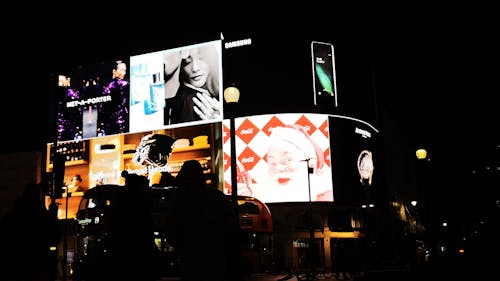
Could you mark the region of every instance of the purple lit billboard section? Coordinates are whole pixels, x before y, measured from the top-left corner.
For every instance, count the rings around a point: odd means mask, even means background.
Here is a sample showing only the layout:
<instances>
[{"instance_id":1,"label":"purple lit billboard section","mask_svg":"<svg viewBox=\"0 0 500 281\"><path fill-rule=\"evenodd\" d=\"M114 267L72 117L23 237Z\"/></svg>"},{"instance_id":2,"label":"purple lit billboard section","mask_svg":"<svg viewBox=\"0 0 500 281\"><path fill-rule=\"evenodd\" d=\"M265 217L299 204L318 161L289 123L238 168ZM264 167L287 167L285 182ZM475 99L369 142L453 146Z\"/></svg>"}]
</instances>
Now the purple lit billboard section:
<instances>
[{"instance_id":1,"label":"purple lit billboard section","mask_svg":"<svg viewBox=\"0 0 500 281\"><path fill-rule=\"evenodd\" d=\"M128 60L116 60L118 61L77 67L67 73L58 75L56 91L57 109L57 141L63 141L85 139L102 136L120 134L129 132L129 97Z\"/></svg>"}]
</instances>

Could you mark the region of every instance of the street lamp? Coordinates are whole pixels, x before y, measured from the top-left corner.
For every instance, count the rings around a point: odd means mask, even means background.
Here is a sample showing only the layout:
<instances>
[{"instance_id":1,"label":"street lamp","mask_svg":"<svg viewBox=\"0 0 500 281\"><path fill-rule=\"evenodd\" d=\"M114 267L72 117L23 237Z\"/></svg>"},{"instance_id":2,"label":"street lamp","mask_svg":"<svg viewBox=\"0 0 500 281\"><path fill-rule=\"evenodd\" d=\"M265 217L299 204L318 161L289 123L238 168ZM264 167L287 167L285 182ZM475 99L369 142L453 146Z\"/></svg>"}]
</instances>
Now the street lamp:
<instances>
[{"instance_id":1,"label":"street lamp","mask_svg":"<svg viewBox=\"0 0 500 281\"><path fill-rule=\"evenodd\" d=\"M418 171L417 180L417 201L414 206L418 204L417 209L423 235L426 236L426 228L427 220L426 211L425 192L424 187L425 189L425 181L424 183L425 175L425 169L426 161L428 161L427 154L427 150L423 148L416 149L416 152ZM417 229L416 228L416 233L418 233L418 225L416 225Z\"/></svg>"},{"instance_id":2,"label":"street lamp","mask_svg":"<svg viewBox=\"0 0 500 281\"><path fill-rule=\"evenodd\" d=\"M240 93L239 89L233 86L229 86L231 87L227 87L224 91L224 100L229 104L234 103L238 103L240 95Z\"/></svg>"},{"instance_id":3,"label":"street lamp","mask_svg":"<svg viewBox=\"0 0 500 281\"><path fill-rule=\"evenodd\" d=\"M426 149L421 148L416 150L416 155L417 159L421 160L425 160L427 156L427 152Z\"/></svg>"},{"instance_id":4,"label":"street lamp","mask_svg":"<svg viewBox=\"0 0 500 281\"><path fill-rule=\"evenodd\" d=\"M238 197L237 174L236 150L235 121L234 123L235 115L235 106L239 102L240 93L239 89L233 86L229 86L224 91L224 100L225 100L229 110L230 130L230 144L231 162L230 166L231 170L231 196L233 200L233 205L235 209L236 215L238 212Z\"/></svg>"}]
</instances>

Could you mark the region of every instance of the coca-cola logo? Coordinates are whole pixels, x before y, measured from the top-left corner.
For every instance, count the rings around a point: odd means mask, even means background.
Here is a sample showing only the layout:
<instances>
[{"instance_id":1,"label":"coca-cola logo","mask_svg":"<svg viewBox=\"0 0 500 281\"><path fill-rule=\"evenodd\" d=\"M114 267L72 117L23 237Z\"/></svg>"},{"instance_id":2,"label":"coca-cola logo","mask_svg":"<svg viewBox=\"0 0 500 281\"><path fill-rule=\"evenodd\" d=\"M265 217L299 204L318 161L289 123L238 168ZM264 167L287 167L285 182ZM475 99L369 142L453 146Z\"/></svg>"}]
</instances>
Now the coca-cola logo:
<instances>
[{"instance_id":1,"label":"coca-cola logo","mask_svg":"<svg viewBox=\"0 0 500 281\"><path fill-rule=\"evenodd\" d=\"M255 160L253 156L249 157L245 157L241 159L241 162L244 163L253 163Z\"/></svg>"},{"instance_id":2,"label":"coca-cola logo","mask_svg":"<svg viewBox=\"0 0 500 281\"><path fill-rule=\"evenodd\" d=\"M248 128L250 129L245 129L240 131L240 134L243 135L253 134L253 128Z\"/></svg>"}]
</instances>

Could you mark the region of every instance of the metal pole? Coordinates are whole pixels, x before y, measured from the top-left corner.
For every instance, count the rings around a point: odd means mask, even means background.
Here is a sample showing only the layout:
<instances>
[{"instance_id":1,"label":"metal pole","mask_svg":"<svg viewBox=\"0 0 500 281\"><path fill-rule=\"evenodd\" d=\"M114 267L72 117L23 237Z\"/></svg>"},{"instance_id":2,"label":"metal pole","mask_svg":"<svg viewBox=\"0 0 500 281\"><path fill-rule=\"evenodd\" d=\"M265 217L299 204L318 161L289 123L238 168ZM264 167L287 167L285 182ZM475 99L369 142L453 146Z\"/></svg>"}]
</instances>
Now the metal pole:
<instances>
[{"instance_id":1,"label":"metal pole","mask_svg":"<svg viewBox=\"0 0 500 281\"><path fill-rule=\"evenodd\" d=\"M235 121L233 115L234 106L231 111L230 124L230 142L231 164L231 195L233 203L234 210L237 216L238 214L238 194L237 171L237 163L236 146Z\"/></svg>"},{"instance_id":2,"label":"metal pole","mask_svg":"<svg viewBox=\"0 0 500 281\"><path fill-rule=\"evenodd\" d=\"M315 275L314 264L314 244L315 240L314 236L313 219L312 197L311 193L310 178L311 169L309 166L309 162L311 159L307 158L309 159L305 159L307 171L308 179L309 209L309 244L310 266L310 272L307 280L314 280Z\"/></svg>"},{"instance_id":3,"label":"metal pole","mask_svg":"<svg viewBox=\"0 0 500 281\"><path fill-rule=\"evenodd\" d=\"M58 144L58 129L59 101L60 97L56 94L61 94L57 91L56 93L55 86L57 82L56 78L52 72L49 79L50 87L49 110L49 127L52 127L53 131L53 156L50 152L50 145L45 149L49 149L49 163L52 156L52 165L50 201L49 209L58 221L58 205L56 201L56 189L61 188L58 184L58 179L62 176L55 173L64 173L59 169L57 172L55 168L59 164L60 158L59 160ZM64 239L62 268L63 270L62 275L63 281L66 281L66 263L67 255L66 251L67 246L66 241L67 231L66 220L64 223ZM54 265L55 267L54 271L56 276L54 276L56 279L57 273L57 265ZM64 161L62 165L66 165ZM56 264L57 260L55 260ZM67 215L67 208L66 213Z\"/></svg>"},{"instance_id":4,"label":"metal pole","mask_svg":"<svg viewBox=\"0 0 500 281\"><path fill-rule=\"evenodd\" d=\"M68 239L68 210L69 198L72 194L68 192L69 189L67 185L66 187L66 201L65 212L64 231L63 252L63 258L62 271L63 269L62 276L62 280L65 281L67 280L67 263Z\"/></svg>"}]
</instances>

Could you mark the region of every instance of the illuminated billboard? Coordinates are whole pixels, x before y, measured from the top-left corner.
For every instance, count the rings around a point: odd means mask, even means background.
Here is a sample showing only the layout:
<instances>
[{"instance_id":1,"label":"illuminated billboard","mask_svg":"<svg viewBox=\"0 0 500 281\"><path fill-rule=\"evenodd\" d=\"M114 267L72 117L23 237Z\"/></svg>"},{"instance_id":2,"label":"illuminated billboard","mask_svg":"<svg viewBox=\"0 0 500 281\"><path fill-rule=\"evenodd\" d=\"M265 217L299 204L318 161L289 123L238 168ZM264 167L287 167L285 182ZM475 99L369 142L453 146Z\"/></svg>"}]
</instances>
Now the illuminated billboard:
<instances>
[{"instance_id":1,"label":"illuminated billboard","mask_svg":"<svg viewBox=\"0 0 500 281\"><path fill-rule=\"evenodd\" d=\"M222 68L221 41L212 41L193 45L133 56L129 58L78 67L59 75L56 93L57 106L57 141L79 140L119 134L139 132L222 121L223 112L222 105Z\"/></svg>"},{"instance_id":2,"label":"illuminated billboard","mask_svg":"<svg viewBox=\"0 0 500 281\"><path fill-rule=\"evenodd\" d=\"M130 116L130 131L135 132L177 126L185 126L203 123L222 121L222 73L221 46L220 40L206 43L130 57L131 71Z\"/></svg>"},{"instance_id":3,"label":"illuminated billboard","mask_svg":"<svg viewBox=\"0 0 500 281\"><path fill-rule=\"evenodd\" d=\"M163 175L175 176L185 160L196 159L201 163L208 178L222 173L222 78L221 41L217 40L99 63L76 67L57 76L54 94L57 102L57 150L54 142L47 143L46 172L53 172L55 155L62 155L65 161L62 186L53 187L52 195L60 196L60 189L67 189L75 175L81 176L83 192L100 184L123 184L122 172L146 175L150 180L150 184L160 184Z\"/></svg>"},{"instance_id":4,"label":"illuminated billboard","mask_svg":"<svg viewBox=\"0 0 500 281\"><path fill-rule=\"evenodd\" d=\"M300 202L309 201L309 194L312 201L333 201L332 179L330 157L330 142L328 116L319 114L291 114L260 115L237 118L235 122L237 168L238 174L238 194L252 196L266 203L285 202ZM224 123L224 177L225 181L224 190L227 194L231 192L230 180L231 174L230 164L229 133L229 123Z\"/></svg>"},{"instance_id":5,"label":"illuminated billboard","mask_svg":"<svg viewBox=\"0 0 500 281\"><path fill-rule=\"evenodd\" d=\"M81 66L59 76L57 91L58 105L58 152L66 156L65 180L80 173L89 187L102 183L121 183L121 170L148 175L153 184L156 172L177 172L185 159L194 158L204 162L205 173L218 175L218 187L227 194L231 193L231 178L229 132L229 121L223 119L223 80L228 85L244 65L240 59L245 58L245 63L256 63L270 58L274 46L254 45L267 50L256 54L244 49L224 52L225 70L228 75L223 79L221 39L207 42L136 55L93 65ZM375 150L375 128L360 119L333 114L354 111L369 115L370 111L364 109L371 100L349 104L347 97L337 104L337 89L332 44L315 45L309 42L298 49L319 66L314 71L315 105L311 101L309 83L279 83L280 91L273 91L275 81L299 80L299 74L310 79L310 68L288 72L289 68L269 76L264 75L270 68L259 69L259 80L253 84L256 88L246 88L253 101L245 100L246 109L237 113L240 117L235 119L238 194L253 196L266 203L297 202L309 201L309 195L313 202L356 202L373 186L375 161L378 156ZM140 165L131 160L144 136L160 133L176 140L172 156L166 166ZM54 152L48 144L48 168L50 172ZM112 143L114 149L99 150L97 144L109 148ZM289 99L290 92L300 98ZM264 96L267 102L261 103Z\"/></svg>"},{"instance_id":6,"label":"illuminated billboard","mask_svg":"<svg viewBox=\"0 0 500 281\"><path fill-rule=\"evenodd\" d=\"M129 84L127 70L128 60L121 60L78 67L66 73L58 75L58 82L55 93L55 97L57 101L57 141L79 140L108 135L127 133L129 129Z\"/></svg>"}]
</instances>

